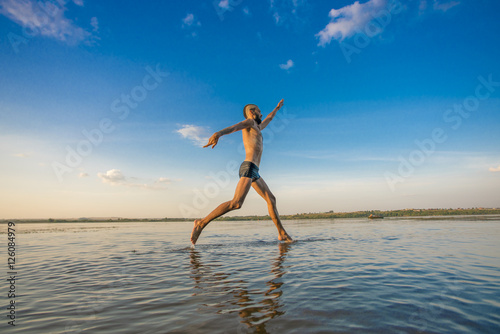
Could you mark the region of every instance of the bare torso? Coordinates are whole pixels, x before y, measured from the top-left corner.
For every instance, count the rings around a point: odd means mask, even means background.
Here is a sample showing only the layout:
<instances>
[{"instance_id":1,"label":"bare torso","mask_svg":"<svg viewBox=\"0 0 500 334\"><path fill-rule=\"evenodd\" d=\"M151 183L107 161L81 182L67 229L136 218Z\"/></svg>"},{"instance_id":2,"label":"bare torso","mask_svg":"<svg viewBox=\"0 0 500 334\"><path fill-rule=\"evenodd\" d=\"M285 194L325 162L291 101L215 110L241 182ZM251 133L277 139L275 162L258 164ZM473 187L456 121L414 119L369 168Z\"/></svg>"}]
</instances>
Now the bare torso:
<instances>
[{"instance_id":1,"label":"bare torso","mask_svg":"<svg viewBox=\"0 0 500 334\"><path fill-rule=\"evenodd\" d=\"M246 156L245 160L250 161L259 166L263 150L263 139L259 125L255 121L253 126L242 130L243 143L245 148Z\"/></svg>"}]
</instances>

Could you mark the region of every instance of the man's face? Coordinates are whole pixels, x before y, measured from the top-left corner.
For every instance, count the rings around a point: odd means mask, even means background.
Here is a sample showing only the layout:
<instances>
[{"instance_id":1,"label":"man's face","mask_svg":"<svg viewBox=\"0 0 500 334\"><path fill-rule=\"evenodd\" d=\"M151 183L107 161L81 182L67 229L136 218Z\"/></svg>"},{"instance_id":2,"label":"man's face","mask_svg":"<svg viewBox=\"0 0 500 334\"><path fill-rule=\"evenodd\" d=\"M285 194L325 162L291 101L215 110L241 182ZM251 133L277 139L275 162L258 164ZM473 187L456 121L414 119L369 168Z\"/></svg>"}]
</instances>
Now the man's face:
<instances>
[{"instance_id":1,"label":"man's face","mask_svg":"<svg viewBox=\"0 0 500 334\"><path fill-rule=\"evenodd\" d=\"M260 124L262 121L262 115L260 110L256 105L255 108L253 110L251 109L252 114L252 118L258 122L256 123Z\"/></svg>"}]
</instances>

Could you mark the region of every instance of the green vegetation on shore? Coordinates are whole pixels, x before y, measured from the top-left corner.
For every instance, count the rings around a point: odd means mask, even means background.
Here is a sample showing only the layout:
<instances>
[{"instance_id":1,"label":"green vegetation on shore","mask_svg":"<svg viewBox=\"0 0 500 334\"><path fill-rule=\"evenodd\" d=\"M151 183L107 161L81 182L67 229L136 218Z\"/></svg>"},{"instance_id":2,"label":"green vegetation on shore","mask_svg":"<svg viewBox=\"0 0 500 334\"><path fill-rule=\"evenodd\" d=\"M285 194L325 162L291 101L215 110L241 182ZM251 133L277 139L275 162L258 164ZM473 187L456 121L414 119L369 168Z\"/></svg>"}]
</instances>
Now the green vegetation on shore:
<instances>
[{"instance_id":1,"label":"green vegetation on shore","mask_svg":"<svg viewBox=\"0 0 500 334\"><path fill-rule=\"evenodd\" d=\"M449 216L472 215L483 215L500 214L500 208L476 208L464 209L461 208L457 209L413 209L391 210L384 211L376 210L365 211L345 212L333 212L333 211L322 213L306 213L291 215L281 215L281 220L310 219L323 219L346 218L368 218L372 213L374 216L389 217L411 217L418 216L422 217L427 216ZM269 220L270 216L247 216L243 217L224 217L218 219L220 220Z\"/></svg>"},{"instance_id":2,"label":"green vegetation on shore","mask_svg":"<svg viewBox=\"0 0 500 334\"><path fill-rule=\"evenodd\" d=\"M408 217L441 216L479 215L485 215L500 214L500 208L473 208L465 209L460 208L456 209L408 209L383 211L377 210L349 212L335 212L333 211L321 213L306 213L291 215L281 215L281 220L310 219L323 219L346 218L367 218L371 214L384 217ZM51 219L0 220L1 224L10 221L33 223L58 223L81 222L168 222L193 221L195 218L165 218L151 218L93 218L63 219ZM217 219L220 221L253 220L271 220L267 214L266 216L241 216L223 217Z\"/></svg>"}]
</instances>

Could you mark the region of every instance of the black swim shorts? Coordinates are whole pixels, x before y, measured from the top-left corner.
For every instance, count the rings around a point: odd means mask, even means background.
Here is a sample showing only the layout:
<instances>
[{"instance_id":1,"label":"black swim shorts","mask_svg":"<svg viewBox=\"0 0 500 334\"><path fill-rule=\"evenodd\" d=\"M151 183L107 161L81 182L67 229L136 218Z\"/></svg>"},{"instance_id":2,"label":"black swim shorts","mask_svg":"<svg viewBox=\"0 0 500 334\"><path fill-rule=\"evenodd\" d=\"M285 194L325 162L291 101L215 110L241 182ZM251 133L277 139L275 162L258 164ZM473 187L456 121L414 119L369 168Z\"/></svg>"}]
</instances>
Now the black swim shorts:
<instances>
[{"instance_id":1,"label":"black swim shorts","mask_svg":"<svg viewBox=\"0 0 500 334\"><path fill-rule=\"evenodd\" d=\"M259 171L259 167L255 164L252 162L248 161L244 161L241 165L239 170L239 174L240 178L245 177L252 178L252 183L260 178Z\"/></svg>"}]
</instances>

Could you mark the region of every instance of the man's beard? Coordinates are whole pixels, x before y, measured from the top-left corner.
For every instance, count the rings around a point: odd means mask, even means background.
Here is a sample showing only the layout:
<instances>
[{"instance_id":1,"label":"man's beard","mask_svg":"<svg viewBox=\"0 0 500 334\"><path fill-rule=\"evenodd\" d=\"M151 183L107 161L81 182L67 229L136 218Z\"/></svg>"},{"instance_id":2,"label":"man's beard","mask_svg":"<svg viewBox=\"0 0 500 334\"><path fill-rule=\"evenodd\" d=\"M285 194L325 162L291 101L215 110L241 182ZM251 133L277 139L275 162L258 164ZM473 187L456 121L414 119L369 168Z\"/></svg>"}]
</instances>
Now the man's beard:
<instances>
[{"instance_id":1,"label":"man's beard","mask_svg":"<svg viewBox=\"0 0 500 334\"><path fill-rule=\"evenodd\" d=\"M262 120L260 116L256 116L258 117L253 119L258 123L256 124L260 125L262 121Z\"/></svg>"}]
</instances>

